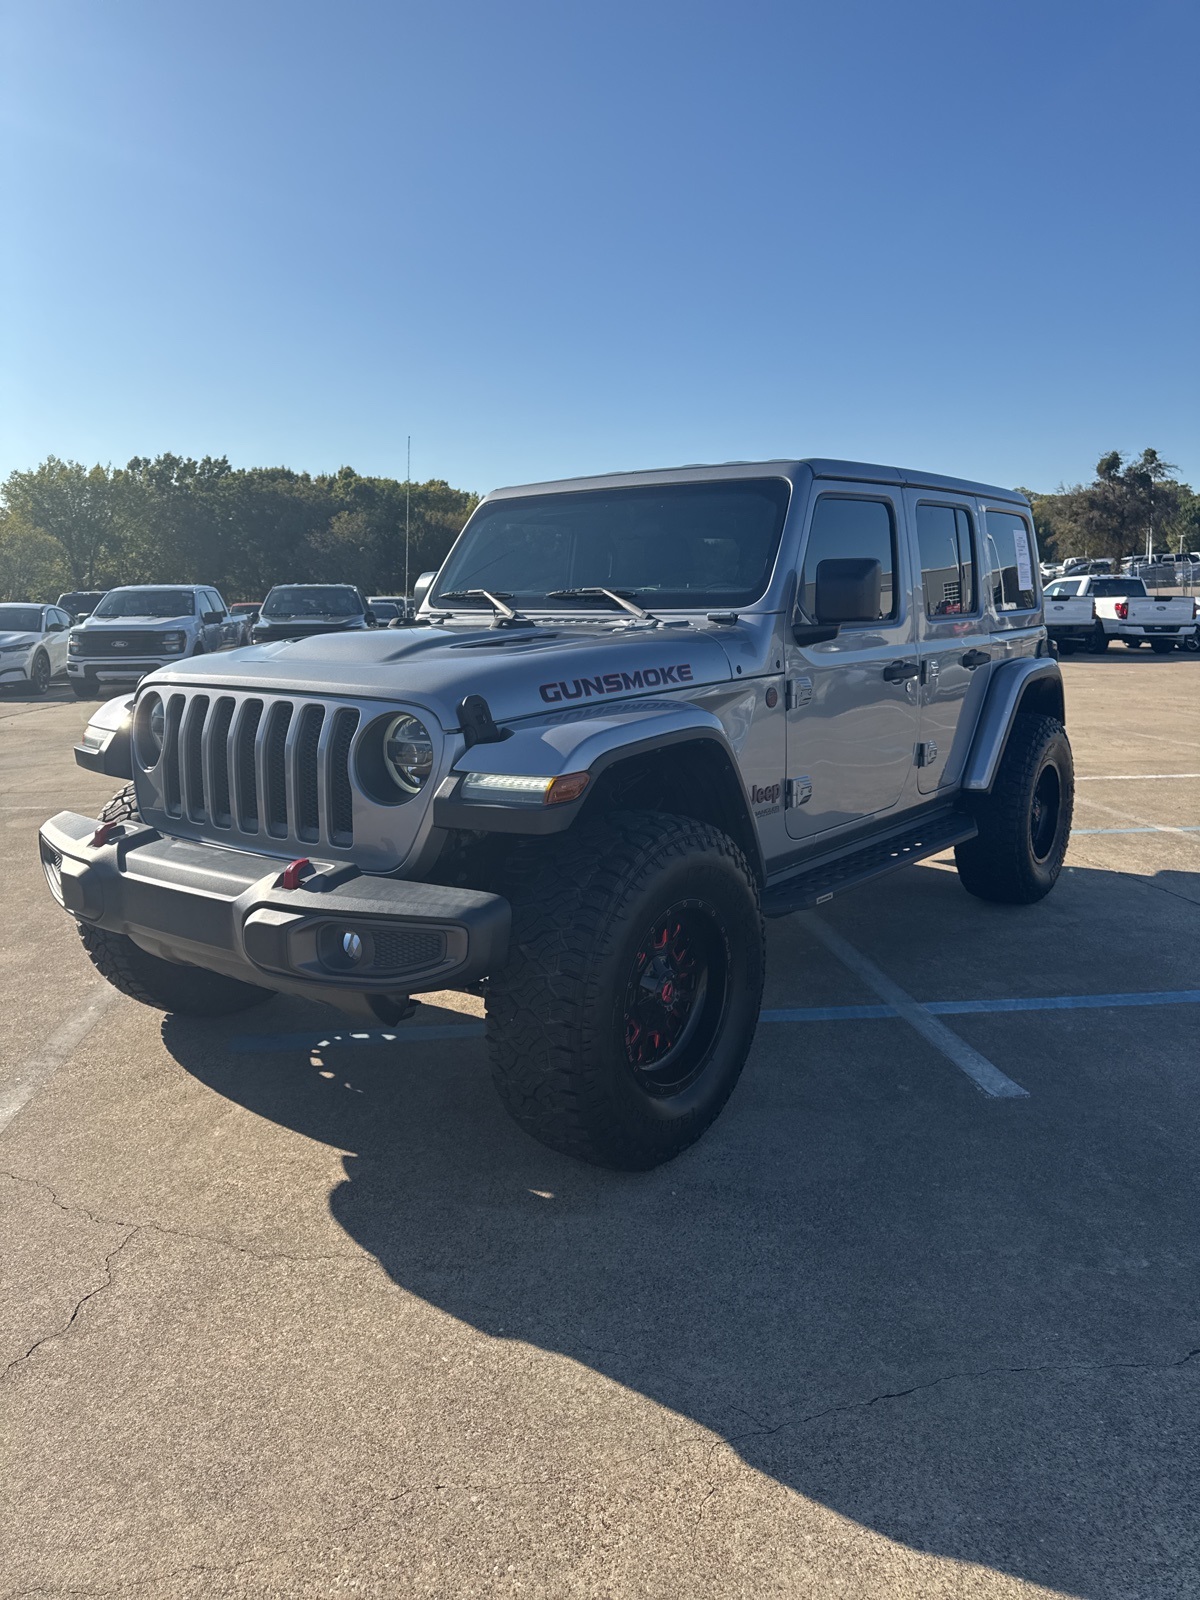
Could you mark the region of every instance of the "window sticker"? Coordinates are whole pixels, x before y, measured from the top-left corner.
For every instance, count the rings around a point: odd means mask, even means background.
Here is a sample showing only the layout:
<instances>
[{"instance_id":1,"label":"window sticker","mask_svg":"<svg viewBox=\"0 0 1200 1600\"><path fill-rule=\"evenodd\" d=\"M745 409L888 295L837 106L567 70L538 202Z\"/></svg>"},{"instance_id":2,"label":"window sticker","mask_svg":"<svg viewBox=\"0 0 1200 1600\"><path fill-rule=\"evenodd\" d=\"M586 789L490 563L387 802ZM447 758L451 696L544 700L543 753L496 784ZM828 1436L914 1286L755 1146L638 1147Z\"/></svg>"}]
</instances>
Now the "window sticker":
<instances>
[{"instance_id":1,"label":"window sticker","mask_svg":"<svg viewBox=\"0 0 1200 1600\"><path fill-rule=\"evenodd\" d=\"M1023 591L1033 590L1034 584L1031 559L1026 526L1018 520L1013 530L1014 545L1019 588Z\"/></svg>"}]
</instances>

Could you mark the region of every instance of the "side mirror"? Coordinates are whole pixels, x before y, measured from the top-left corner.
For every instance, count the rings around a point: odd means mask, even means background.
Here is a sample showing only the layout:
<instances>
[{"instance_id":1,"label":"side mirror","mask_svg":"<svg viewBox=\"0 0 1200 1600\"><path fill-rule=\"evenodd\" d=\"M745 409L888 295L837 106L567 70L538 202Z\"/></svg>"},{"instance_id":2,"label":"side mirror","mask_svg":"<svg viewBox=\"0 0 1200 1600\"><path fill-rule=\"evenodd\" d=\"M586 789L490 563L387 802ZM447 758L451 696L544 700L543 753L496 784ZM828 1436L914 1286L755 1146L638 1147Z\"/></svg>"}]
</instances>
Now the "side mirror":
<instances>
[{"instance_id":1,"label":"side mirror","mask_svg":"<svg viewBox=\"0 0 1200 1600\"><path fill-rule=\"evenodd\" d=\"M202 622L209 625L219 623L224 619L221 612L211 610L202 613L201 618Z\"/></svg>"},{"instance_id":2,"label":"side mirror","mask_svg":"<svg viewBox=\"0 0 1200 1600\"><path fill-rule=\"evenodd\" d=\"M378 619L374 611L368 607L364 613L365 621L368 627L378 627Z\"/></svg>"},{"instance_id":3,"label":"side mirror","mask_svg":"<svg viewBox=\"0 0 1200 1600\"><path fill-rule=\"evenodd\" d=\"M814 598L815 624L797 622L793 624L793 634L799 644L811 644L826 641L835 637L842 623L873 622L879 620L882 586L882 567L878 559L860 558L823 559L817 566Z\"/></svg>"},{"instance_id":4,"label":"side mirror","mask_svg":"<svg viewBox=\"0 0 1200 1600\"><path fill-rule=\"evenodd\" d=\"M64 631L66 624L59 621L53 621L48 624L47 629L48 632L55 632Z\"/></svg>"},{"instance_id":5,"label":"side mirror","mask_svg":"<svg viewBox=\"0 0 1200 1600\"><path fill-rule=\"evenodd\" d=\"M815 610L818 624L827 626L853 622L871 622L879 620L882 583L881 563L877 560L864 558L824 559L817 567L815 591Z\"/></svg>"},{"instance_id":6,"label":"side mirror","mask_svg":"<svg viewBox=\"0 0 1200 1600\"><path fill-rule=\"evenodd\" d=\"M420 608L427 596L437 575L436 571L432 570L421 573L414 584L412 598L414 611Z\"/></svg>"}]
</instances>

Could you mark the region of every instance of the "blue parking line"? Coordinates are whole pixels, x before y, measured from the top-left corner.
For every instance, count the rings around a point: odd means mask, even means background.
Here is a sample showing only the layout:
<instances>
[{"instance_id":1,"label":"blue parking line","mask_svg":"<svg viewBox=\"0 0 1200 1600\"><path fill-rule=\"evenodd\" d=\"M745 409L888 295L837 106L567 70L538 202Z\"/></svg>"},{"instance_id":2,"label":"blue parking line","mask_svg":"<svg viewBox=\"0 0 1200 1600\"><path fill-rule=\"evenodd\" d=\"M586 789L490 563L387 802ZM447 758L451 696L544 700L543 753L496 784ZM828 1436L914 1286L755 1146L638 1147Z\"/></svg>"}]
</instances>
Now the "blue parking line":
<instances>
[{"instance_id":1,"label":"blue parking line","mask_svg":"<svg viewBox=\"0 0 1200 1600\"><path fill-rule=\"evenodd\" d=\"M1169 828L1152 826L1117 828L1093 828L1071 829L1072 836L1081 835L1149 834L1159 832L1181 832L1200 831L1200 825L1173 825Z\"/></svg>"},{"instance_id":2,"label":"blue parking line","mask_svg":"<svg viewBox=\"0 0 1200 1600\"><path fill-rule=\"evenodd\" d=\"M322 1033L285 1033L235 1036L226 1048L236 1054L258 1054L322 1050L341 1046L416 1043L482 1038L485 1030L482 1021L449 1025L399 1026L395 1028ZM1200 989L1107 994L919 1002L925 1011L938 1016L978 1015L1200 1004ZM761 1022L775 1024L894 1019L899 1013L887 1004L793 1008L767 1008L760 1013Z\"/></svg>"}]
</instances>

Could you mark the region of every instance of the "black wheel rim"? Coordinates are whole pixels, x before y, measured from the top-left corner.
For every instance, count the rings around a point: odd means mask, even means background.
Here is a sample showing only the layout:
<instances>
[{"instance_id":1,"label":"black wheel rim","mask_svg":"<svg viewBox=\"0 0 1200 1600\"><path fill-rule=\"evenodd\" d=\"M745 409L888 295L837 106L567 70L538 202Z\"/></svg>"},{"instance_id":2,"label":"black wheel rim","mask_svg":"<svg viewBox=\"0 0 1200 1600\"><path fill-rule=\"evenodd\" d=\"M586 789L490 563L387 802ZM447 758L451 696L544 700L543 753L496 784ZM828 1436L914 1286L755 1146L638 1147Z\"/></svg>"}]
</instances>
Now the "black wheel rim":
<instances>
[{"instance_id":1,"label":"black wheel rim","mask_svg":"<svg viewBox=\"0 0 1200 1600\"><path fill-rule=\"evenodd\" d=\"M729 968L728 950L721 924L712 909L698 900L677 903L652 924L635 951L626 988L621 1024L625 1058L640 1087L657 1098L678 1094L696 1081L707 1063L725 1011Z\"/></svg>"},{"instance_id":2,"label":"black wheel rim","mask_svg":"<svg viewBox=\"0 0 1200 1600\"><path fill-rule=\"evenodd\" d=\"M1030 836L1032 852L1038 863L1045 862L1051 853L1057 836L1061 809L1061 783L1057 768L1048 763L1039 774L1034 790L1030 816Z\"/></svg>"},{"instance_id":3,"label":"black wheel rim","mask_svg":"<svg viewBox=\"0 0 1200 1600\"><path fill-rule=\"evenodd\" d=\"M44 692L48 686L50 677L49 665L45 658L39 656L34 661L34 686L40 692Z\"/></svg>"}]
</instances>

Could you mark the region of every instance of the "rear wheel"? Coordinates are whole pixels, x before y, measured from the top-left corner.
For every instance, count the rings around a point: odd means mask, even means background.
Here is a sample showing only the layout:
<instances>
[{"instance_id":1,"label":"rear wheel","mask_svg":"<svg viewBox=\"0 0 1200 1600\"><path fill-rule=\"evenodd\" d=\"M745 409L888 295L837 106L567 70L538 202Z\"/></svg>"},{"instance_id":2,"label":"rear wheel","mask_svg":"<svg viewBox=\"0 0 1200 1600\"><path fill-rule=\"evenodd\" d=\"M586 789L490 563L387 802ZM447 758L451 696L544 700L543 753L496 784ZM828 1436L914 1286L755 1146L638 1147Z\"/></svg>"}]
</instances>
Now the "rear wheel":
<instances>
[{"instance_id":1,"label":"rear wheel","mask_svg":"<svg viewBox=\"0 0 1200 1600\"><path fill-rule=\"evenodd\" d=\"M93 964L112 986L139 1002L164 1011L186 1015L207 1016L230 1015L273 999L273 992L196 966L168 961L144 951L128 937L82 922L77 923L82 941ZM139 821L134 787L128 784L100 812L101 821Z\"/></svg>"},{"instance_id":2,"label":"rear wheel","mask_svg":"<svg viewBox=\"0 0 1200 1600\"><path fill-rule=\"evenodd\" d=\"M763 933L756 881L735 843L714 827L681 817L631 811L553 843L528 865L522 880L509 887L514 921L510 962L487 984L487 1031L494 1082L508 1111L523 1129L550 1147L602 1166L647 1169L671 1159L701 1136L721 1111L740 1074L755 1031L763 982Z\"/></svg>"},{"instance_id":3,"label":"rear wheel","mask_svg":"<svg viewBox=\"0 0 1200 1600\"><path fill-rule=\"evenodd\" d=\"M992 790L976 802L974 811L979 830L976 838L956 847L956 865L964 887L979 898L1000 903L1034 903L1051 891L1061 870L1069 838L1073 808L1073 760L1065 729L1057 719L1032 713L1017 715Z\"/></svg>"},{"instance_id":4,"label":"rear wheel","mask_svg":"<svg viewBox=\"0 0 1200 1600\"><path fill-rule=\"evenodd\" d=\"M1101 654L1107 651L1111 642L1110 637L1104 630L1101 624L1097 623L1087 645L1088 652L1092 654Z\"/></svg>"}]
</instances>

